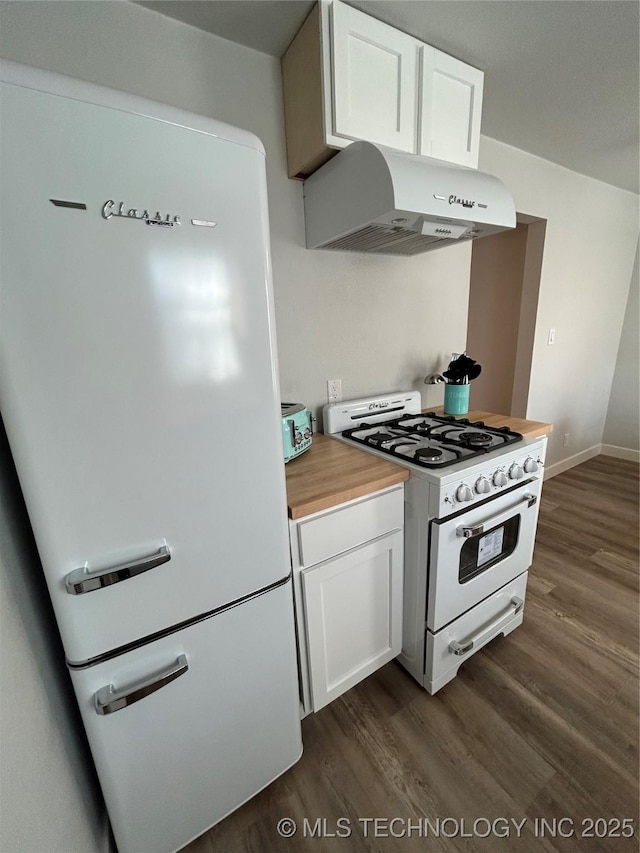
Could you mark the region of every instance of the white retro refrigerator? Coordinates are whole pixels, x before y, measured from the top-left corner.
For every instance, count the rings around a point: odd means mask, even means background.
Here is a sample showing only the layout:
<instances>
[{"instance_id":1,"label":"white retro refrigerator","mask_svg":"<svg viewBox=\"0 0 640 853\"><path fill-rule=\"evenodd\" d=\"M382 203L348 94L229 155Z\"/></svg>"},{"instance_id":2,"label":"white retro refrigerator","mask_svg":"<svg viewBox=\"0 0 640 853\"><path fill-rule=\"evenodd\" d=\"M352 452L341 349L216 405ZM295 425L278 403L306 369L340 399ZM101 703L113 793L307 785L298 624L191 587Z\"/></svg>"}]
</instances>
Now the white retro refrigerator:
<instances>
[{"instance_id":1,"label":"white retro refrigerator","mask_svg":"<svg viewBox=\"0 0 640 853\"><path fill-rule=\"evenodd\" d=\"M0 406L62 638L67 661L120 853L166 853L179 849L275 779L301 756L301 741L273 317L264 154L260 142L249 133L152 102L9 63L3 63L1 101Z\"/></svg>"}]
</instances>

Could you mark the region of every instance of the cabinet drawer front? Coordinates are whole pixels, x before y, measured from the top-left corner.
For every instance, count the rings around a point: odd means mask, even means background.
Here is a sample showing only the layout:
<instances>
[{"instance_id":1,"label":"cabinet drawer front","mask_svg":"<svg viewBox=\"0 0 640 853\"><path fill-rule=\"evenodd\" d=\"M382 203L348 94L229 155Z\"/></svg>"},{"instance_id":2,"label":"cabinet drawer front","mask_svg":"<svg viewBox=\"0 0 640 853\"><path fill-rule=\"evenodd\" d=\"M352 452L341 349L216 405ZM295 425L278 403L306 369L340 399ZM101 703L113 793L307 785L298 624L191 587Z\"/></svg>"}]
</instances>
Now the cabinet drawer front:
<instances>
[{"instance_id":1,"label":"cabinet drawer front","mask_svg":"<svg viewBox=\"0 0 640 853\"><path fill-rule=\"evenodd\" d=\"M307 642L313 710L317 711L399 654L401 646L403 550L402 533L398 531L314 568L302 571Z\"/></svg>"},{"instance_id":2,"label":"cabinet drawer front","mask_svg":"<svg viewBox=\"0 0 640 853\"><path fill-rule=\"evenodd\" d=\"M298 536L301 564L305 566L314 565L393 530L402 528L404 511L403 488L399 487L393 490L300 522L298 526Z\"/></svg>"},{"instance_id":3,"label":"cabinet drawer front","mask_svg":"<svg viewBox=\"0 0 640 853\"><path fill-rule=\"evenodd\" d=\"M416 142L416 106L418 42L411 37L367 15L341 3L334 3L332 24L333 133L353 139L364 139L407 151L414 151Z\"/></svg>"},{"instance_id":4,"label":"cabinet drawer front","mask_svg":"<svg viewBox=\"0 0 640 853\"><path fill-rule=\"evenodd\" d=\"M460 665L491 640L502 633L507 633L522 622L523 617L522 608L525 598L528 573L524 573L450 624L436 634L427 631L426 686L433 685L434 692L455 676Z\"/></svg>"}]
</instances>

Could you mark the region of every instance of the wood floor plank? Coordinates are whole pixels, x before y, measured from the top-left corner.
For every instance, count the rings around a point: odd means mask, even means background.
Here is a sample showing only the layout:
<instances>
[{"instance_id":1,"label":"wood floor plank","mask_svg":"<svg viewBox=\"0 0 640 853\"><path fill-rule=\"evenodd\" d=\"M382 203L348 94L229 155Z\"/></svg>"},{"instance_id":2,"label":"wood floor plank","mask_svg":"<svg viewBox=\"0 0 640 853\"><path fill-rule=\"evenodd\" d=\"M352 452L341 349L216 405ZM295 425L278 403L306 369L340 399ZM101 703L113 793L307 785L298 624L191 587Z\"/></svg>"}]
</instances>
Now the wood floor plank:
<instances>
[{"instance_id":1,"label":"wood floor plank","mask_svg":"<svg viewBox=\"0 0 640 853\"><path fill-rule=\"evenodd\" d=\"M530 574L523 626L481 649L461 667L458 677L432 698L394 661L319 712L303 721L304 754L300 762L260 794L185 849L185 853L453 853L626 853L639 850L638 770L638 465L624 460L597 457L544 483L535 555ZM460 823L446 825L449 834L403 837L366 834L359 820L377 817L438 821L467 821L466 832L473 828L473 820L510 819L525 822L518 838L512 825L509 837L464 837ZM583 819L633 819L634 838L582 838ZM279 836L276 824L285 816L296 820L298 831L291 839ZM334 837L339 818L350 822L350 837ZM562 829L574 828L571 838L551 831L552 822L564 819ZM318 818L326 820L314 837L304 831L305 818L313 829Z\"/></svg>"},{"instance_id":2,"label":"wood floor plank","mask_svg":"<svg viewBox=\"0 0 640 853\"><path fill-rule=\"evenodd\" d=\"M571 775L559 771L548 783L528 809L528 815L535 827L537 822L539 837L544 833L549 837L550 831L543 827L540 819L544 818L553 830L554 821L557 821L557 834L553 841L555 848L563 853L590 853L637 853L639 848L637 833L630 837L621 836L622 830L609 815L605 816L607 823L605 827L598 827L598 831L607 833L602 837L595 836L593 822L602 818L601 804L593 795L596 786L592 784L588 789L584 789ZM625 817L621 806L617 813L620 818ZM627 815L633 822L634 810Z\"/></svg>"},{"instance_id":3,"label":"wood floor plank","mask_svg":"<svg viewBox=\"0 0 640 853\"><path fill-rule=\"evenodd\" d=\"M591 556L590 560L598 567L598 575L607 579L615 583L626 587L631 592L637 593L640 589L637 560L621 556L603 549L599 549ZM632 602L635 598L631 596Z\"/></svg>"},{"instance_id":4,"label":"wood floor plank","mask_svg":"<svg viewBox=\"0 0 640 853\"><path fill-rule=\"evenodd\" d=\"M620 765L604 750L599 742L591 741L582 730L574 728L574 718L541 696L541 686L527 679L524 671L516 672L507 669L488 651L473 670L473 681L493 702L498 703L507 720L527 743L558 771L570 773L584 782L585 789L594 784L598 785L598 797L604 814L613 815L618 807L632 808L637 802L637 768L632 760ZM548 683L550 687L555 689L555 680ZM629 733L630 740L635 736Z\"/></svg>"}]
</instances>

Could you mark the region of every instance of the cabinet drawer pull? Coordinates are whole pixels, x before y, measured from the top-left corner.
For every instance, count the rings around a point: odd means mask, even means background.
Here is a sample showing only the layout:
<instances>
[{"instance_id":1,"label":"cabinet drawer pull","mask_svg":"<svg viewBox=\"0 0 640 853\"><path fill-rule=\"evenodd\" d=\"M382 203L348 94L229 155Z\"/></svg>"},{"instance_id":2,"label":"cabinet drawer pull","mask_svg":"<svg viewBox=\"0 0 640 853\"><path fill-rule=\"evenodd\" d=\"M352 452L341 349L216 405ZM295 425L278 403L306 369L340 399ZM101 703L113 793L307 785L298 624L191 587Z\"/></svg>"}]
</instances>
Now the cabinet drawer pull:
<instances>
[{"instance_id":1,"label":"cabinet drawer pull","mask_svg":"<svg viewBox=\"0 0 640 853\"><path fill-rule=\"evenodd\" d=\"M517 596L512 596L507 613L502 614L484 628L474 637L463 643L454 640L449 643L449 650L457 656L461 656L472 650L482 637L494 630L508 616L514 616L521 612L524 604L523 600ZM511 614L511 608L514 608Z\"/></svg>"},{"instance_id":2,"label":"cabinet drawer pull","mask_svg":"<svg viewBox=\"0 0 640 853\"><path fill-rule=\"evenodd\" d=\"M105 715L113 713L133 704L160 689L187 672L189 668L186 655L178 655L176 662L163 672L128 688L120 692L116 692L113 684L106 685L96 692L94 697L96 713L100 715Z\"/></svg>"},{"instance_id":3,"label":"cabinet drawer pull","mask_svg":"<svg viewBox=\"0 0 640 853\"><path fill-rule=\"evenodd\" d=\"M145 572L170 560L171 554L168 546L164 545L155 554L149 555L133 561L92 573L88 571L86 566L77 569L69 573L64 580L67 593L74 595L84 594L125 580Z\"/></svg>"}]
</instances>

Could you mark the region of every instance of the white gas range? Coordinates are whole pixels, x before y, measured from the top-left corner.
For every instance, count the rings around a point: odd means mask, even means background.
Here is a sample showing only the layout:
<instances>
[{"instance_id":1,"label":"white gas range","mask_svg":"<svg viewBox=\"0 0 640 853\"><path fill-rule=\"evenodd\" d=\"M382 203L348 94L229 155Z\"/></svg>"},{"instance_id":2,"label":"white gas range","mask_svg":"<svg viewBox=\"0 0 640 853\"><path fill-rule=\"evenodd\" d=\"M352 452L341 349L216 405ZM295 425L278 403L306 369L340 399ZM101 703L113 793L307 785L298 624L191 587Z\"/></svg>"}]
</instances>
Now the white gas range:
<instances>
[{"instance_id":1,"label":"white gas range","mask_svg":"<svg viewBox=\"0 0 640 853\"><path fill-rule=\"evenodd\" d=\"M399 661L432 695L456 675L460 664L496 636L509 633L522 622L528 571L532 560L547 437L525 438L507 429L497 429L462 419L422 412L420 393L412 391L352 400L324 406L324 432L410 469L410 478L405 485L405 549L403 646Z\"/></svg>"}]
</instances>

